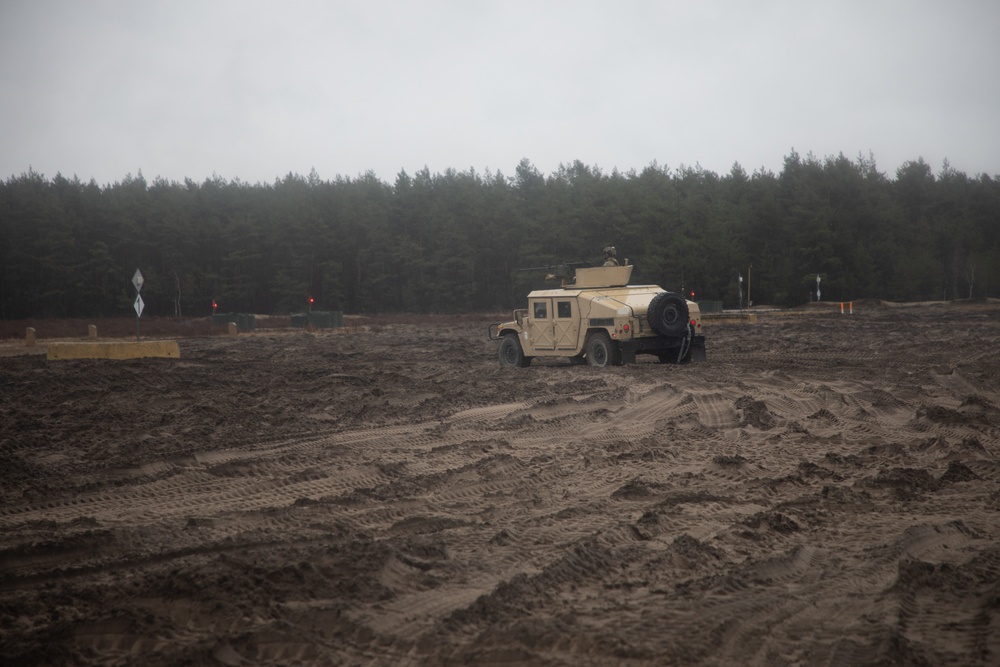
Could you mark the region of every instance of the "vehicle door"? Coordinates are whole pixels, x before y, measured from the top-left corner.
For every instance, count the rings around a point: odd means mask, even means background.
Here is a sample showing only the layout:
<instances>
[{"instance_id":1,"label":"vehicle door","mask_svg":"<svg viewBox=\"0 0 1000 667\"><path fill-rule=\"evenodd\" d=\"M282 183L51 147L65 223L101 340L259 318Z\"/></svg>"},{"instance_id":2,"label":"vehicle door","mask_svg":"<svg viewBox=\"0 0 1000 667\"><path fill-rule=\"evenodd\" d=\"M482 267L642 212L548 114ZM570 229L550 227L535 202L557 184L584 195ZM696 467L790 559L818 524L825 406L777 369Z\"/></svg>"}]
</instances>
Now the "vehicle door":
<instances>
[{"instance_id":1,"label":"vehicle door","mask_svg":"<svg viewBox=\"0 0 1000 667\"><path fill-rule=\"evenodd\" d=\"M564 299L556 298L554 302L553 336L555 349L562 350L575 350L578 344L580 328L580 320L576 298L568 298Z\"/></svg>"},{"instance_id":2,"label":"vehicle door","mask_svg":"<svg viewBox=\"0 0 1000 667\"><path fill-rule=\"evenodd\" d=\"M529 303L530 319L528 329L529 339L534 350L555 350L553 299L549 298L530 298Z\"/></svg>"}]
</instances>

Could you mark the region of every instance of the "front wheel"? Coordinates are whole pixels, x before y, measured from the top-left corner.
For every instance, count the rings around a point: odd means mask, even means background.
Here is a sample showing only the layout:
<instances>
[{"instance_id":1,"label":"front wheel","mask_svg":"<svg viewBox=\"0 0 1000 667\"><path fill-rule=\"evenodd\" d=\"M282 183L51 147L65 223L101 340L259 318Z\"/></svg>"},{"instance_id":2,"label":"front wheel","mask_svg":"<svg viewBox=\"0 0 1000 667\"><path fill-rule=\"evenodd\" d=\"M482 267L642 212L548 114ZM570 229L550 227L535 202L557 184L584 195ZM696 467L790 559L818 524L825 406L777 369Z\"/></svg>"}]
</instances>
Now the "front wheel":
<instances>
[{"instance_id":1,"label":"front wheel","mask_svg":"<svg viewBox=\"0 0 1000 667\"><path fill-rule=\"evenodd\" d=\"M622 358L621 351L617 343L613 343L610 338L606 333L594 333L589 340L586 347L586 354L587 362L590 366L601 367L612 365L618 366L622 364Z\"/></svg>"},{"instance_id":2,"label":"front wheel","mask_svg":"<svg viewBox=\"0 0 1000 667\"><path fill-rule=\"evenodd\" d=\"M523 350L516 335L511 333L504 335L499 348L499 359L501 366L508 367L526 367L530 365L530 358L524 356Z\"/></svg>"}]
</instances>

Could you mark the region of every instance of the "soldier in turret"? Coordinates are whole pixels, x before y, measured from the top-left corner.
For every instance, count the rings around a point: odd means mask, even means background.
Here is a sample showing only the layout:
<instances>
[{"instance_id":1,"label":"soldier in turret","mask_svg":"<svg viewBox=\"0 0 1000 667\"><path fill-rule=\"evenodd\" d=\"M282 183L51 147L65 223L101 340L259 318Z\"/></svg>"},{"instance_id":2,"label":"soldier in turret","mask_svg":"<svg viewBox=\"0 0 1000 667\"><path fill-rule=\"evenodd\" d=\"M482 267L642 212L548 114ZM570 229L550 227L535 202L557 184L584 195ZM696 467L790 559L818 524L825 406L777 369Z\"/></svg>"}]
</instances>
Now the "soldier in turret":
<instances>
[{"instance_id":1,"label":"soldier in turret","mask_svg":"<svg viewBox=\"0 0 1000 667\"><path fill-rule=\"evenodd\" d=\"M604 248L605 261L602 267L615 267L620 265L617 259L616 247L612 246L608 246Z\"/></svg>"}]
</instances>

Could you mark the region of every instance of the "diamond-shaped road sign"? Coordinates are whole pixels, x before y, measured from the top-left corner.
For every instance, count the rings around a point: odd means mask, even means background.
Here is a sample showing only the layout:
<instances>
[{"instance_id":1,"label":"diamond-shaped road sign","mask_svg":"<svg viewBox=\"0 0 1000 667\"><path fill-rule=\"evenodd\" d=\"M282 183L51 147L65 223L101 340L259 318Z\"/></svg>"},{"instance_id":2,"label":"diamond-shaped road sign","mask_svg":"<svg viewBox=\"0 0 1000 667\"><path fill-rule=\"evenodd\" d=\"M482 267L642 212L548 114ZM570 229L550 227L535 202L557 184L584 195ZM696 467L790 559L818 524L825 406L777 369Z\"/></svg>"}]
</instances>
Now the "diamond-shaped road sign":
<instances>
[{"instance_id":1,"label":"diamond-shaped road sign","mask_svg":"<svg viewBox=\"0 0 1000 667\"><path fill-rule=\"evenodd\" d=\"M144 282L143 276L138 268L132 278L132 282L137 292L141 291L141 288Z\"/></svg>"},{"instance_id":2,"label":"diamond-shaped road sign","mask_svg":"<svg viewBox=\"0 0 1000 667\"><path fill-rule=\"evenodd\" d=\"M135 310L137 314L137 317L141 316L142 311L144 307L144 303L140 295L137 296L133 304Z\"/></svg>"}]
</instances>

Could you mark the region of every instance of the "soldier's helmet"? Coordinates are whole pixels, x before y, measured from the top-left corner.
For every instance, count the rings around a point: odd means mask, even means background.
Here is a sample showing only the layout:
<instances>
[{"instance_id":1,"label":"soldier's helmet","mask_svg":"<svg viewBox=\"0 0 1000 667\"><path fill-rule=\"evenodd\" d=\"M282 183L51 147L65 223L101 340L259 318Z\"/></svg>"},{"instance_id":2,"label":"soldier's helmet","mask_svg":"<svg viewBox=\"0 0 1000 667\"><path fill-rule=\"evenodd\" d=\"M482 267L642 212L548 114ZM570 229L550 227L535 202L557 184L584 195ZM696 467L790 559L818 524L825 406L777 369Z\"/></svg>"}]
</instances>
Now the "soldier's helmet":
<instances>
[{"instance_id":1,"label":"soldier's helmet","mask_svg":"<svg viewBox=\"0 0 1000 667\"><path fill-rule=\"evenodd\" d=\"M614 246L606 246L603 251L606 258L612 257L616 257L616 250Z\"/></svg>"}]
</instances>

